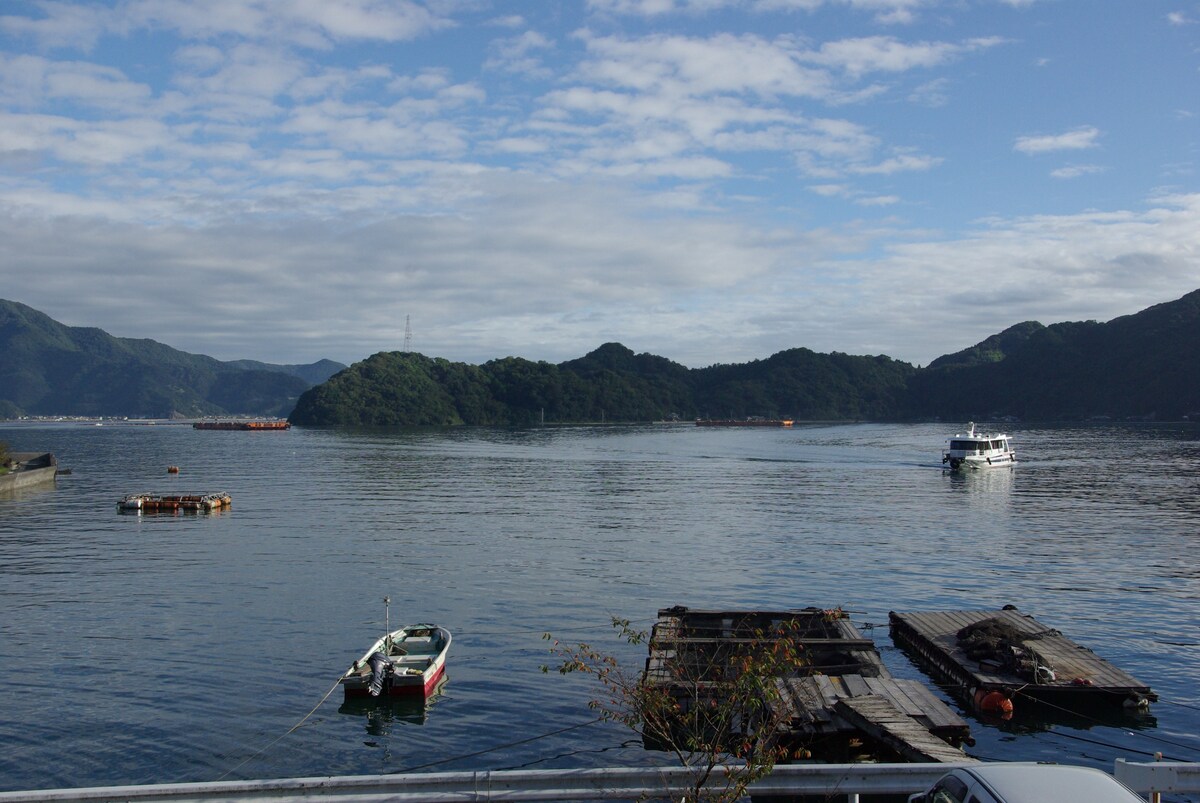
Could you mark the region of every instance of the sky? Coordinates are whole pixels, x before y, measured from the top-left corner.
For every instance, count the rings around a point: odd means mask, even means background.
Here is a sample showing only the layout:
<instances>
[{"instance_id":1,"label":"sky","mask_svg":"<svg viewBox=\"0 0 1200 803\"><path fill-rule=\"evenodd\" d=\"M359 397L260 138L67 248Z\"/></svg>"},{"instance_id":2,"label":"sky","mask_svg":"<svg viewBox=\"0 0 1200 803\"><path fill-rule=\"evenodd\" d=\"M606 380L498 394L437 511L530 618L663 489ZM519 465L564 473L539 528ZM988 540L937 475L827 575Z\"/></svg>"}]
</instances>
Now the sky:
<instances>
[{"instance_id":1,"label":"sky","mask_svg":"<svg viewBox=\"0 0 1200 803\"><path fill-rule=\"evenodd\" d=\"M329 358L349 365L377 352L405 349L472 365L507 356L561 363L613 341L693 367L748 362L791 348L891 357L921 366L1023 321L1111 320L1200 289L1200 0L242 0L0 0L0 298L27 304L59 321L215 357L293 364Z\"/></svg>"}]
</instances>

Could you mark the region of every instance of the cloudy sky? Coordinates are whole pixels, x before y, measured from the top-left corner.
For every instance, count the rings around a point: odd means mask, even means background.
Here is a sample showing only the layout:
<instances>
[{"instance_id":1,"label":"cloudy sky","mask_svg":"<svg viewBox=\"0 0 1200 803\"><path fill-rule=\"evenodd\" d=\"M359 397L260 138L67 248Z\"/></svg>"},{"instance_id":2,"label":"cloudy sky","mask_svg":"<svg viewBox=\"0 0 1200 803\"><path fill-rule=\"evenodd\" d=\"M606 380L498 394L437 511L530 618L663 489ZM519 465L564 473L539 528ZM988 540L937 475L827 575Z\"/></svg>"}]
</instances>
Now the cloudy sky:
<instances>
[{"instance_id":1,"label":"cloudy sky","mask_svg":"<svg viewBox=\"0 0 1200 803\"><path fill-rule=\"evenodd\" d=\"M1109 320L1200 288L1200 0L527 0L1 0L0 5L0 298L26 303L60 321L222 358L300 364L326 357L347 363L404 346L408 321L413 351L472 364L510 355L559 363L613 340L694 367L759 359L791 347L889 356L921 365L1021 321Z\"/></svg>"}]
</instances>

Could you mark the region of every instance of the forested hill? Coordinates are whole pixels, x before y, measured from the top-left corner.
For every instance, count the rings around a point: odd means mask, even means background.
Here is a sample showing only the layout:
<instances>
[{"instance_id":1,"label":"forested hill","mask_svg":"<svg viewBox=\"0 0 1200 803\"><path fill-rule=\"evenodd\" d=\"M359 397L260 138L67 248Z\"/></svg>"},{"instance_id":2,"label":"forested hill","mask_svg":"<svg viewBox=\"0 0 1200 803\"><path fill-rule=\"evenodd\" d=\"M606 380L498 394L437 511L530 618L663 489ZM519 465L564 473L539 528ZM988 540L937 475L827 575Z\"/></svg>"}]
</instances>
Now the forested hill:
<instances>
[{"instance_id":1,"label":"forested hill","mask_svg":"<svg viewBox=\"0 0 1200 803\"><path fill-rule=\"evenodd\" d=\"M799 420L983 420L1010 416L1025 420L1082 420L1098 418L1162 420L1200 417L1200 290L1174 301L1105 323L1020 323L963 351L939 358L922 370L884 356L823 355L798 347L755 362L693 369L612 342L577 360L555 364L510 357L475 366L401 352L379 352L302 394L289 420L296 424L411 425L522 425L534 423L643 421L699 418L790 417Z\"/></svg>"},{"instance_id":2,"label":"forested hill","mask_svg":"<svg viewBox=\"0 0 1200 803\"><path fill-rule=\"evenodd\" d=\"M327 360L310 365L273 365L249 361L221 362L210 357L182 352L152 340L116 338L97 328L68 327L23 304L0 299L0 418L36 415L121 416L157 418L239 414L258 415L287 415L303 391L345 367Z\"/></svg>"},{"instance_id":3,"label":"forested hill","mask_svg":"<svg viewBox=\"0 0 1200 803\"><path fill-rule=\"evenodd\" d=\"M781 353L761 362L692 370L655 355L637 354L619 344L609 343L580 359L556 365L510 357L475 366L403 352L378 353L303 394L289 419L296 424L415 425L522 425L540 422L652 421L661 419L755 415L831 419L881 418L896 409L912 367L885 357L855 357L817 354L802 348Z\"/></svg>"},{"instance_id":4,"label":"forested hill","mask_svg":"<svg viewBox=\"0 0 1200 803\"><path fill-rule=\"evenodd\" d=\"M1102 418L1156 420L1200 419L1200 289L1179 299L1101 324L1094 321L1052 324L1021 324L964 352L939 359L913 377L903 415L958 419L1010 416L1024 420L1082 420Z\"/></svg>"},{"instance_id":5,"label":"forested hill","mask_svg":"<svg viewBox=\"0 0 1200 803\"><path fill-rule=\"evenodd\" d=\"M707 418L788 417L803 420L986 420L1009 416L1023 420L1200 420L1200 289L1179 299L1107 322L1019 323L960 352L940 357L923 370L888 357L821 354L799 347L748 363L691 369L656 355L637 354L619 343L607 343L586 356L556 365L510 357L475 366L401 352L379 353L348 368L327 360L309 365L275 365L250 361L225 362L179 351L154 341L116 338L96 328L68 327L25 305L0 299L0 418L35 415L163 417L213 415L287 415L296 424L427 425L500 425Z\"/></svg>"},{"instance_id":6,"label":"forested hill","mask_svg":"<svg viewBox=\"0 0 1200 803\"><path fill-rule=\"evenodd\" d=\"M377 353L302 395L289 420L297 424L425 425L521 425L539 422L642 421L753 414L771 417L789 415L811 418L855 419L879 417L894 410L913 367L885 358L820 355L801 348L782 353L762 362L693 370L653 355L639 354L612 342L579 359L555 365L510 357L475 366L401 352Z\"/></svg>"}]
</instances>

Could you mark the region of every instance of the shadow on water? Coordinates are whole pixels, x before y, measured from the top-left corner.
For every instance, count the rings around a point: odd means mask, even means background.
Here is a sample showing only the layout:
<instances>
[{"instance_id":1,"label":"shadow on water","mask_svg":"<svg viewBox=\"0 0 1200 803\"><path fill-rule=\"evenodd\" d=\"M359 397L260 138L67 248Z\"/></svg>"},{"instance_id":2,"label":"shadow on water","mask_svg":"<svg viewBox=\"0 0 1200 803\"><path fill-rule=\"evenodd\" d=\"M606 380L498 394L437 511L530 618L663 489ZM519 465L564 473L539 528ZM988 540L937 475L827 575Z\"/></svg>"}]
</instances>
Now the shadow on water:
<instances>
[{"instance_id":1,"label":"shadow on water","mask_svg":"<svg viewBox=\"0 0 1200 803\"><path fill-rule=\"evenodd\" d=\"M1045 732L1065 727L1077 730L1090 730L1094 728L1114 728L1131 731L1151 730L1158 726L1157 718L1146 709L1124 708L1120 705L1104 706L1088 705L1086 711L1056 705L1024 696L1018 692L1015 696L1016 705L1011 713L1004 715L980 711L972 705L970 700L962 695L959 687L926 677L924 681L941 692L945 699L955 701L952 705L960 715L979 724L1012 735Z\"/></svg>"},{"instance_id":2,"label":"shadow on water","mask_svg":"<svg viewBox=\"0 0 1200 803\"><path fill-rule=\"evenodd\" d=\"M992 714L973 713L980 723L1010 734L1028 734L1051 731L1063 727L1084 731L1096 728L1115 728L1127 730L1149 730L1157 727L1157 720L1152 714L1145 712L1125 712L1118 709L1083 712L1042 704L1027 699L1021 700L1018 708L1008 720Z\"/></svg>"}]
</instances>

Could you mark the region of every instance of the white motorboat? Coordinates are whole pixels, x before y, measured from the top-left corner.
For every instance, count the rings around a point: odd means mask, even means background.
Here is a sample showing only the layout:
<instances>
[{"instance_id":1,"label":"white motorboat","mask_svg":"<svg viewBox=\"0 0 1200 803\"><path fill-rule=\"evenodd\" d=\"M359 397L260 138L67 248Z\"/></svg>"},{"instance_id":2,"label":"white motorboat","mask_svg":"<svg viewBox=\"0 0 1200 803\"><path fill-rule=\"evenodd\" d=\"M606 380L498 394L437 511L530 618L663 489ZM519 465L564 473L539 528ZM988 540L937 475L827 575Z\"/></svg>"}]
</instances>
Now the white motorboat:
<instances>
[{"instance_id":1,"label":"white motorboat","mask_svg":"<svg viewBox=\"0 0 1200 803\"><path fill-rule=\"evenodd\" d=\"M984 434L976 431L975 422L970 422L967 434L956 434L947 440L947 448L943 450L942 464L953 470L963 468L978 469L985 468L1010 467L1017 461L1008 434Z\"/></svg>"},{"instance_id":2,"label":"white motorboat","mask_svg":"<svg viewBox=\"0 0 1200 803\"><path fill-rule=\"evenodd\" d=\"M447 654L451 641L451 633L444 628L431 624L413 624L388 633L376 641L344 674L340 680L347 698L367 696L417 696L424 699L431 697L444 675Z\"/></svg>"}]
</instances>

